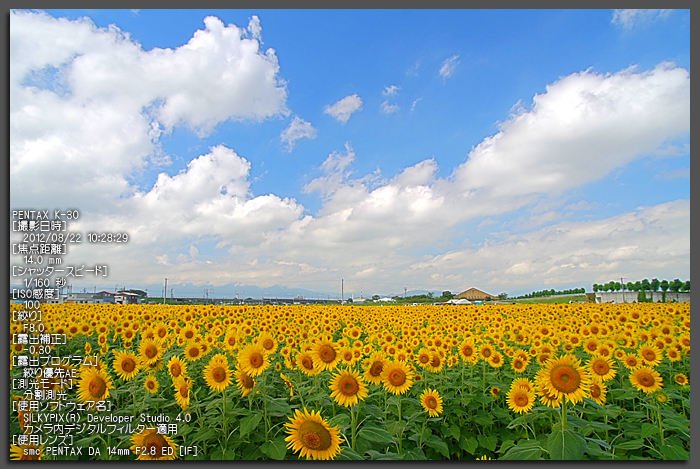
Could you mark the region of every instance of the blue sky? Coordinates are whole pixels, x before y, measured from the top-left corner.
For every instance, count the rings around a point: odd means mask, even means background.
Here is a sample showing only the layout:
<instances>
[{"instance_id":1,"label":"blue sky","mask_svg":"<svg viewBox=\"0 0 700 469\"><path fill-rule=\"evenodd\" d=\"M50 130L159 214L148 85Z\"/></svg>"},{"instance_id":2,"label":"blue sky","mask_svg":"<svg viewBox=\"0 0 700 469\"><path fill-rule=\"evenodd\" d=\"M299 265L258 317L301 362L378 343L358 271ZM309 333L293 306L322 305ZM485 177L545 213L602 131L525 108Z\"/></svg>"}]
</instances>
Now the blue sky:
<instances>
[{"instance_id":1,"label":"blue sky","mask_svg":"<svg viewBox=\"0 0 700 469\"><path fill-rule=\"evenodd\" d=\"M410 289L463 291L471 286L514 295L544 288L587 287L616 278L690 278L689 10L475 10L456 11L372 10L48 10L10 13L11 121L11 206L58 208L66 204L82 209L79 231L127 230L134 240L126 246L78 246L67 261L106 260L112 268L107 284L157 289L165 276L184 293L213 286L223 294L241 285L280 286L335 293L344 277L347 291L380 294ZM25 182L40 177L46 183L26 191Z\"/></svg>"}]
</instances>

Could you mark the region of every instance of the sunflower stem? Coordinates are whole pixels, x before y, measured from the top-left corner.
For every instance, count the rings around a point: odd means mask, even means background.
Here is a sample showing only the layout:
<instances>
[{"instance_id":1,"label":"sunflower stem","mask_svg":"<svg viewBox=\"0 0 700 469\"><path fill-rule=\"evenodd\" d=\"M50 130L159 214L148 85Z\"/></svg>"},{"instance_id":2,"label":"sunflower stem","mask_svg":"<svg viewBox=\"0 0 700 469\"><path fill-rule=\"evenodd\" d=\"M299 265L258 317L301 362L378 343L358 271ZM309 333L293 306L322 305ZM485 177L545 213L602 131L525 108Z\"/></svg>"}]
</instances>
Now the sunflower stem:
<instances>
[{"instance_id":1,"label":"sunflower stem","mask_svg":"<svg viewBox=\"0 0 700 469\"><path fill-rule=\"evenodd\" d=\"M662 448L665 445L664 432L662 419L660 405L657 401L657 411L658 423L660 434L660 438Z\"/></svg>"},{"instance_id":2,"label":"sunflower stem","mask_svg":"<svg viewBox=\"0 0 700 469\"><path fill-rule=\"evenodd\" d=\"M567 407L566 405L567 401L565 396L562 400L561 409L561 417L562 431L566 431L567 421Z\"/></svg>"},{"instance_id":3,"label":"sunflower stem","mask_svg":"<svg viewBox=\"0 0 700 469\"><path fill-rule=\"evenodd\" d=\"M265 431L265 442L269 441L268 437L269 435L269 425L267 408L266 387L265 373L263 373L262 385L262 389L264 405L264 409Z\"/></svg>"},{"instance_id":4,"label":"sunflower stem","mask_svg":"<svg viewBox=\"0 0 700 469\"><path fill-rule=\"evenodd\" d=\"M356 435L357 417L356 413L355 408L357 406L359 412L359 401L356 406L350 406L351 418L351 425L352 429L351 434L351 447L354 451L356 447Z\"/></svg>"},{"instance_id":5,"label":"sunflower stem","mask_svg":"<svg viewBox=\"0 0 700 469\"><path fill-rule=\"evenodd\" d=\"M402 409L401 394L398 394L398 418L401 425L400 424L399 445L399 454L402 454L402 440L403 436L402 415Z\"/></svg>"}]
</instances>

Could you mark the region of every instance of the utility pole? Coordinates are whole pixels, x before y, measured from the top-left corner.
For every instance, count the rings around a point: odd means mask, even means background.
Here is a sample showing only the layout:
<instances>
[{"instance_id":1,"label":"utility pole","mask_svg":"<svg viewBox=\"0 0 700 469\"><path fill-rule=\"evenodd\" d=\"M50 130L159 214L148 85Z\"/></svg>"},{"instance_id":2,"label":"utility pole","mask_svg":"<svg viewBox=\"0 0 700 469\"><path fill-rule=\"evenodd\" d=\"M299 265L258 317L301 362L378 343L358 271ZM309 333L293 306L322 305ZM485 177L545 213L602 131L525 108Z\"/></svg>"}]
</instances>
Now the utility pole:
<instances>
[{"instance_id":1,"label":"utility pole","mask_svg":"<svg viewBox=\"0 0 700 469\"><path fill-rule=\"evenodd\" d=\"M621 277L622 295L623 303L625 303L624 290L625 288L624 279L625 278Z\"/></svg>"},{"instance_id":2,"label":"utility pole","mask_svg":"<svg viewBox=\"0 0 700 469\"><path fill-rule=\"evenodd\" d=\"M167 294L167 283L168 279L166 277L165 280L165 285L163 297L163 304L165 305Z\"/></svg>"},{"instance_id":3,"label":"utility pole","mask_svg":"<svg viewBox=\"0 0 700 469\"><path fill-rule=\"evenodd\" d=\"M407 288L408 287L404 287L404 299L406 298Z\"/></svg>"},{"instance_id":4,"label":"utility pole","mask_svg":"<svg viewBox=\"0 0 700 469\"><path fill-rule=\"evenodd\" d=\"M341 279L341 305L344 304L344 279Z\"/></svg>"}]
</instances>

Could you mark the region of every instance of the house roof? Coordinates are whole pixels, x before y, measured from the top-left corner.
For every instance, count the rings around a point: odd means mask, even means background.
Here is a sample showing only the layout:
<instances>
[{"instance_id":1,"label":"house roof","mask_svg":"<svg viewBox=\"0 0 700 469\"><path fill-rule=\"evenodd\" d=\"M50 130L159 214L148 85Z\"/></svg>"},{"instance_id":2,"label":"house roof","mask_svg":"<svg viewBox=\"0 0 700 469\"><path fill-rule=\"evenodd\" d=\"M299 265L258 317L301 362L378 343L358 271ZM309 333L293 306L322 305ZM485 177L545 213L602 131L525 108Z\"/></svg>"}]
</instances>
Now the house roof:
<instances>
[{"instance_id":1,"label":"house roof","mask_svg":"<svg viewBox=\"0 0 700 469\"><path fill-rule=\"evenodd\" d=\"M463 297L470 298L486 298L484 297L498 298L498 296L490 294L476 288L472 287L456 295L455 294L455 298L459 298Z\"/></svg>"}]
</instances>

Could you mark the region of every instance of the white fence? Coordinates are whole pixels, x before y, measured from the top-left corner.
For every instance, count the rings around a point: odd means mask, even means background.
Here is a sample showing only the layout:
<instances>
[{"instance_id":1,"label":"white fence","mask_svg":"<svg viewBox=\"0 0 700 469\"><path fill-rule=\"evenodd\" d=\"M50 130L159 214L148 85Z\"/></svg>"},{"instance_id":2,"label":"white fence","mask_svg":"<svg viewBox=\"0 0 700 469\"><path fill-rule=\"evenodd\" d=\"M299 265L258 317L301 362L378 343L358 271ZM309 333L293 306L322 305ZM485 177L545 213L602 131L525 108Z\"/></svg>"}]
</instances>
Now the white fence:
<instances>
[{"instance_id":1,"label":"white fence","mask_svg":"<svg viewBox=\"0 0 700 469\"><path fill-rule=\"evenodd\" d=\"M638 298L639 292L629 291L620 292L596 292L596 303L610 303L614 301L616 303L634 303L638 302ZM678 293L667 291L665 296L667 301L686 302L690 303L690 292L682 292ZM646 291L645 293L647 299L651 299L655 302L663 302L663 292L659 291L655 292Z\"/></svg>"}]
</instances>

